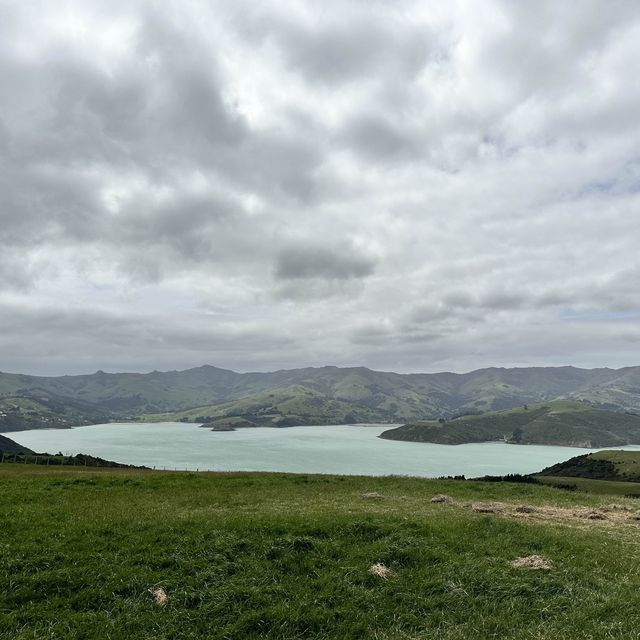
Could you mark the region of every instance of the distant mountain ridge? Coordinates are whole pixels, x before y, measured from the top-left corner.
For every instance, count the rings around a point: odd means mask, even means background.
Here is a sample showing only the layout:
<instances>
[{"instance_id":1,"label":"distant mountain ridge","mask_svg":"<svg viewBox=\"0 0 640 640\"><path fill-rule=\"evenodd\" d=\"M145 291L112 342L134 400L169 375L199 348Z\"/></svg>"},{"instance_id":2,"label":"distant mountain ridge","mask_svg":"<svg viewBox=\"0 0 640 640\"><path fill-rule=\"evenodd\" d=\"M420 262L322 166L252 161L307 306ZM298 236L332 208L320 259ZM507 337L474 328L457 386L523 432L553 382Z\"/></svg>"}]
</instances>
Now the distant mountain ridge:
<instances>
[{"instance_id":1,"label":"distant mountain ridge","mask_svg":"<svg viewBox=\"0 0 640 640\"><path fill-rule=\"evenodd\" d=\"M206 365L182 371L139 373L106 373L101 371L86 375L47 377L0 373L0 431L47 426L66 426L116 419L130 419L153 415L157 419L171 419L219 421L242 418L250 423L300 424L359 422L406 422L505 409L562 398L578 400L609 410L640 412L640 367L587 369L572 367L488 368L460 374L446 372L403 374L375 371L362 367L342 368L331 366L267 372L241 373ZM60 411L64 412L63 423L59 422Z\"/></svg>"}]
</instances>

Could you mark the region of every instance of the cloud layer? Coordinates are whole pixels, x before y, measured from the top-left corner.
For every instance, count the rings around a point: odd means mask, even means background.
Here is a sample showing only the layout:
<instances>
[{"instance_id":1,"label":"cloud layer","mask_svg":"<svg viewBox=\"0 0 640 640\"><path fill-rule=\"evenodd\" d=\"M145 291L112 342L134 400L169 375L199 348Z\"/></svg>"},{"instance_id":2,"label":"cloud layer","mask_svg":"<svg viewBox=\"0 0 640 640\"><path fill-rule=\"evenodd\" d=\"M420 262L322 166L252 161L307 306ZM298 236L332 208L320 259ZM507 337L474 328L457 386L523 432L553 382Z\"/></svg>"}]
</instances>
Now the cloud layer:
<instances>
[{"instance_id":1,"label":"cloud layer","mask_svg":"<svg viewBox=\"0 0 640 640\"><path fill-rule=\"evenodd\" d=\"M582 3L488 1L484 3L352 2L139 1L57 2L0 4L0 369L39 373L186 367L206 362L241 370L332 364L410 371L461 370L492 365L548 365L617 366L637 364L640 335L640 126L640 10L634 1L588 0Z\"/></svg>"}]
</instances>

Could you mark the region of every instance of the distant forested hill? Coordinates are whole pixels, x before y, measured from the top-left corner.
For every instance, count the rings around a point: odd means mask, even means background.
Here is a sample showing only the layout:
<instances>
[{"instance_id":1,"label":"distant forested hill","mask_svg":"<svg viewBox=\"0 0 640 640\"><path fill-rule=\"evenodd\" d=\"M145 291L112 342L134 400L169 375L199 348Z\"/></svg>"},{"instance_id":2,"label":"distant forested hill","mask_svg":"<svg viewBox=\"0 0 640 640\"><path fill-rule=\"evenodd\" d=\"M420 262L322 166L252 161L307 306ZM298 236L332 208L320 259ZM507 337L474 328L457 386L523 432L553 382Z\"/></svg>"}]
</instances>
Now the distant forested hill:
<instances>
[{"instance_id":1,"label":"distant forested hill","mask_svg":"<svg viewBox=\"0 0 640 640\"><path fill-rule=\"evenodd\" d=\"M594 408L581 402L562 400L498 412L489 412L482 415L461 417L450 421L429 421L412 423L383 432L380 437L385 439L446 444L459 444L502 440L514 444L535 444L594 448L640 444L640 416Z\"/></svg>"},{"instance_id":2,"label":"distant forested hill","mask_svg":"<svg viewBox=\"0 0 640 640\"><path fill-rule=\"evenodd\" d=\"M238 373L209 365L183 371L139 373L105 373L101 371L88 375L45 377L0 373L0 430L94 423L114 419L178 419L219 423L266 424L305 424L359 422L409 422L500 410L562 398L581 400L603 409L640 412L640 367L622 369L536 368L487 368L468 373L402 374L372 371L366 368L341 368L329 366L262 373Z\"/></svg>"}]
</instances>

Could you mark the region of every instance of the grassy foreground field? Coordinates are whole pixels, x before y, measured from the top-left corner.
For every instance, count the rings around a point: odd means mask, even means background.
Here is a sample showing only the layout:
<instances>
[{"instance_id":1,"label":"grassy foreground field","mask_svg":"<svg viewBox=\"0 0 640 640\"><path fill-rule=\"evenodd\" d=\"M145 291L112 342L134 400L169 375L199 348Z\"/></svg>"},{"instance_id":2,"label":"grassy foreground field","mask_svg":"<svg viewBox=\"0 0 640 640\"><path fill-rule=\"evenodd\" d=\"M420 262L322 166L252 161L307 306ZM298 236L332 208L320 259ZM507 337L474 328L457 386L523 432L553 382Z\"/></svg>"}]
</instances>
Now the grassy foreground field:
<instances>
[{"instance_id":1,"label":"grassy foreground field","mask_svg":"<svg viewBox=\"0 0 640 640\"><path fill-rule=\"evenodd\" d=\"M640 525L633 517L640 500L609 497L562 491L536 485L412 479L260 474L188 474L110 469L57 468L4 464L0 468L0 639L97 639L268 638L405 639L640 639ZM538 554L554 563L550 571L511 567L513 558ZM382 563L393 572L385 578L369 573L373 564ZM150 590L161 588L169 598L164 606L156 603ZM432 495L450 495L450 502L431 503Z\"/></svg>"}]
</instances>

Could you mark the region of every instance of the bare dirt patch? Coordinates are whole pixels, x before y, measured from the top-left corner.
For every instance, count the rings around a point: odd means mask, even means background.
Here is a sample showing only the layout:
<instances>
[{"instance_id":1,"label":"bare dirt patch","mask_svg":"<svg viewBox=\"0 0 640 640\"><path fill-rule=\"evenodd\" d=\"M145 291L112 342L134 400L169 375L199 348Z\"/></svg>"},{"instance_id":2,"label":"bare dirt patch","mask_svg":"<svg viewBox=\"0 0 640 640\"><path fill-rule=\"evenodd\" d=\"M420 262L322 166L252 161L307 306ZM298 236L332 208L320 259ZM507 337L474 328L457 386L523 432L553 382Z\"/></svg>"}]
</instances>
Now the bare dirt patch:
<instances>
[{"instance_id":1,"label":"bare dirt patch","mask_svg":"<svg viewBox=\"0 0 640 640\"><path fill-rule=\"evenodd\" d=\"M431 503L448 503L452 501L451 497L443 494L439 494L434 496L431 498Z\"/></svg>"}]
</instances>

